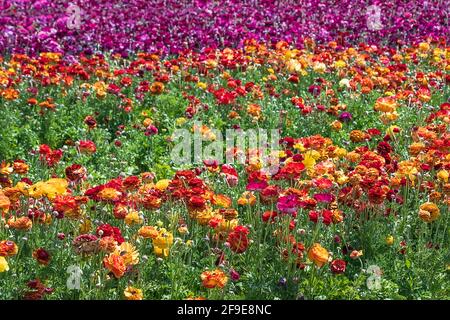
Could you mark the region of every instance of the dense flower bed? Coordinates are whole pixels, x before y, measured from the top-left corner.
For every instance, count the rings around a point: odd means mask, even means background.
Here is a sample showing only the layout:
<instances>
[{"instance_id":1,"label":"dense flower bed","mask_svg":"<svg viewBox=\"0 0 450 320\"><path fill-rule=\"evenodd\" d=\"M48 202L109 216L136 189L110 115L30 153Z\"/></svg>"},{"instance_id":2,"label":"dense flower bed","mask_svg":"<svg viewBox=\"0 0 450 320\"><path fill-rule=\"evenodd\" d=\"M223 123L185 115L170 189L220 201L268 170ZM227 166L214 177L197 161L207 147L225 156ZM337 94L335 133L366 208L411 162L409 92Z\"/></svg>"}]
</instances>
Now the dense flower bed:
<instances>
[{"instance_id":1,"label":"dense flower bed","mask_svg":"<svg viewBox=\"0 0 450 320\"><path fill-rule=\"evenodd\" d=\"M208 49L203 52L187 51L169 58L143 52L128 60L116 55L80 55L73 64L57 53L42 53L36 58L19 53L1 61L0 82L0 298L53 299L237 299L310 299L449 298L450 198L450 48L442 41L422 42L395 49L366 45L344 47L333 41L322 45L307 39L299 49L281 41L272 46L247 39L242 49ZM227 148L226 153L248 155L247 162L223 164L206 157L202 162L177 165L171 151L175 143L172 133L179 129L200 134L206 144L216 142L221 132L255 128L279 129L279 148L268 155L279 160L279 170L270 174L262 169L262 153L251 147Z\"/></svg>"},{"instance_id":2,"label":"dense flower bed","mask_svg":"<svg viewBox=\"0 0 450 320\"><path fill-rule=\"evenodd\" d=\"M53 1L1 0L0 5L0 52L24 52L30 54L43 51L62 52L69 54L96 51L100 49L126 54L137 51L159 51L175 53L182 49L194 47L200 49L211 46L241 46L244 39L251 38L268 41L289 40L301 45L304 38L309 37L326 42L340 36L347 41L396 45L398 41L411 41L428 36L441 37L450 35L448 2L443 0L413 1L383 1L347 0L339 1L317 0L225 0L221 1L203 0L133 0L121 1L95 0ZM67 9L73 3L81 8L79 28L67 27L73 22ZM380 27L370 28L369 17L377 13L368 7L375 5L380 8Z\"/></svg>"}]
</instances>

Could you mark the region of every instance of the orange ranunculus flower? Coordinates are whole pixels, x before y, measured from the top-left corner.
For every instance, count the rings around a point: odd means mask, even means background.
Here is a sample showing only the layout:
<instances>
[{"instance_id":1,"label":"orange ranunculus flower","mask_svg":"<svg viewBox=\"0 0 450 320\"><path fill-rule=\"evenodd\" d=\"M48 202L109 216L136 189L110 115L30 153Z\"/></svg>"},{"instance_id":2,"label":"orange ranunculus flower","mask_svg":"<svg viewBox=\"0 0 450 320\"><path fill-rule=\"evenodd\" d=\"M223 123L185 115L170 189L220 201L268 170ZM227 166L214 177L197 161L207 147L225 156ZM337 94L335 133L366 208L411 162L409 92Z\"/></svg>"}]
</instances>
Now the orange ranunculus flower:
<instances>
[{"instance_id":1,"label":"orange ranunculus flower","mask_svg":"<svg viewBox=\"0 0 450 320\"><path fill-rule=\"evenodd\" d=\"M18 246L12 241L8 240L4 240L0 242L0 256L4 257L8 257L16 255L18 251Z\"/></svg>"},{"instance_id":2,"label":"orange ranunculus flower","mask_svg":"<svg viewBox=\"0 0 450 320\"><path fill-rule=\"evenodd\" d=\"M98 246L101 251L108 253L112 253L116 250L118 242L111 236L107 236L99 239Z\"/></svg>"},{"instance_id":3,"label":"orange ranunculus flower","mask_svg":"<svg viewBox=\"0 0 450 320\"><path fill-rule=\"evenodd\" d=\"M121 256L126 266L131 265L135 265L139 263L139 253L133 245L128 242L123 242L115 251L114 253Z\"/></svg>"},{"instance_id":4,"label":"orange ranunculus flower","mask_svg":"<svg viewBox=\"0 0 450 320\"><path fill-rule=\"evenodd\" d=\"M123 194L119 191L113 188L105 188L98 193L98 197L103 200L106 201L115 201L119 200L122 195Z\"/></svg>"},{"instance_id":5,"label":"orange ranunculus flower","mask_svg":"<svg viewBox=\"0 0 450 320\"><path fill-rule=\"evenodd\" d=\"M142 290L134 287L128 286L124 291L124 296L126 300L143 300L143 295Z\"/></svg>"},{"instance_id":6,"label":"orange ranunculus flower","mask_svg":"<svg viewBox=\"0 0 450 320\"><path fill-rule=\"evenodd\" d=\"M151 239L158 237L159 233L157 229L155 227L151 226L142 226L138 231L138 235L146 239L152 238Z\"/></svg>"},{"instance_id":7,"label":"orange ranunculus flower","mask_svg":"<svg viewBox=\"0 0 450 320\"><path fill-rule=\"evenodd\" d=\"M154 82L150 87L150 91L154 94L161 94L164 90L165 87L163 83L161 82Z\"/></svg>"},{"instance_id":8,"label":"orange ranunculus flower","mask_svg":"<svg viewBox=\"0 0 450 320\"><path fill-rule=\"evenodd\" d=\"M3 213L7 213L9 210L11 203L10 204L10 199L4 194L2 190L0 190L0 211L2 214L3 216Z\"/></svg>"},{"instance_id":9,"label":"orange ranunculus flower","mask_svg":"<svg viewBox=\"0 0 450 320\"><path fill-rule=\"evenodd\" d=\"M9 163L3 162L0 165L0 175L5 175L7 176L13 173L14 169Z\"/></svg>"},{"instance_id":10,"label":"orange ranunculus flower","mask_svg":"<svg viewBox=\"0 0 450 320\"><path fill-rule=\"evenodd\" d=\"M216 269L212 271L204 271L201 275L202 285L206 288L212 289L213 288L223 288L226 284L228 282L228 278L226 274L221 270L220 269Z\"/></svg>"},{"instance_id":11,"label":"orange ranunculus flower","mask_svg":"<svg viewBox=\"0 0 450 320\"><path fill-rule=\"evenodd\" d=\"M144 221L143 217L140 216L138 212L133 210L125 216L124 222L128 225L138 224L138 225L143 223Z\"/></svg>"},{"instance_id":12,"label":"orange ranunculus flower","mask_svg":"<svg viewBox=\"0 0 450 320\"><path fill-rule=\"evenodd\" d=\"M126 270L126 266L123 257L116 253L111 253L103 259L104 266L113 273L116 278L121 278L124 274Z\"/></svg>"},{"instance_id":13,"label":"orange ranunculus flower","mask_svg":"<svg viewBox=\"0 0 450 320\"><path fill-rule=\"evenodd\" d=\"M343 126L342 122L338 121L340 120L336 120L331 123L331 128L335 131L339 131L341 130Z\"/></svg>"},{"instance_id":14,"label":"orange ranunculus flower","mask_svg":"<svg viewBox=\"0 0 450 320\"><path fill-rule=\"evenodd\" d=\"M308 257L316 266L321 267L327 263L328 261L329 255L328 251L324 248L318 243L314 243L312 247L308 250Z\"/></svg>"},{"instance_id":15,"label":"orange ranunculus flower","mask_svg":"<svg viewBox=\"0 0 450 320\"><path fill-rule=\"evenodd\" d=\"M217 205L224 208L228 208L231 206L232 200L228 196L220 194L218 194L213 196L212 203L215 205Z\"/></svg>"},{"instance_id":16,"label":"orange ranunculus flower","mask_svg":"<svg viewBox=\"0 0 450 320\"><path fill-rule=\"evenodd\" d=\"M30 218L23 216L25 217L16 218L18 217L12 217L8 219L7 224L9 227L14 229L21 230L30 230L32 227L32 221Z\"/></svg>"},{"instance_id":17,"label":"orange ranunculus flower","mask_svg":"<svg viewBox=\"0 0 450 320\"><path fill-rule=\"evenodd\" d=\"M29 168L29 166L22 160L16 160L15 162L14 160L13 166L14 172L18 174L25 174L28 172Z\"/></svg>"},{"instance_id":18,"label":"orange ranunculus flower","mask_svg":"<svg viewBox=\"0 0 450 320\"><path fill-rule=\"evenodd\" d=\"M361 142L367 139L368 137L368 135L362 131L360 130L352 130L350 133L350 140L353 142Z\"/></svg>"},{"instance_id":19,"label":"orange ranunculus flower","mask_svg":"<svg viewBox=\"0 0 450 320\"><path fill-rule=\"evenodd\" d=\"M432 222L438 219L440 215L440 210L437 205L431 202L427 202L427 203L422 204L419 209L419 218L426 222Z\"/></svg>"},{"instance_id":20,"label":"orange ranunculus flower","mask_svg":"<svg viewBox=\"0 0 450 320\"><path fill-rule=\"evenodd\" d=\"M397 107L397 105L396 100L392 97L381 97L379 98L378 98L375 104L374 109L375 111L379 111L387 113L391 113L395 111Z\"/></svg>"},{"instance_id":21,"label":"orange ranunculus flower","mask_svg":"<svg viewBox=\"0 0 450 320\"><path fill-rule=\"evenodd\" d=\"M191 210L189 213L189 214L191 218L196 220L200 225L207 225L213 216L213 214L212 210L208 207L202 210Z\"/></svg>"},{"instance_id":22,"label":"orange ranunculus flower","mask_svg":"<svg viewBox=\"0 0 450 320\"><path fill-rule=\"evenodd\" d=\"M241 205L253 205L256 203L256 199L255 195L251 192L247 191L245 191L238 200L238 204Z\"/></svg>"},{"instance_id":23,"label":"orange ranunculus flower","mask_svg":"<svg viewBox=\"0 0 450 320\"><path fill-rule=\"evenodd\" d=\"M19 96L19 91L18 91L13 88L8 88L1 91L0 92L1 95L4 99L9 100L16 100Z\"/></svg>"}]
</instances>

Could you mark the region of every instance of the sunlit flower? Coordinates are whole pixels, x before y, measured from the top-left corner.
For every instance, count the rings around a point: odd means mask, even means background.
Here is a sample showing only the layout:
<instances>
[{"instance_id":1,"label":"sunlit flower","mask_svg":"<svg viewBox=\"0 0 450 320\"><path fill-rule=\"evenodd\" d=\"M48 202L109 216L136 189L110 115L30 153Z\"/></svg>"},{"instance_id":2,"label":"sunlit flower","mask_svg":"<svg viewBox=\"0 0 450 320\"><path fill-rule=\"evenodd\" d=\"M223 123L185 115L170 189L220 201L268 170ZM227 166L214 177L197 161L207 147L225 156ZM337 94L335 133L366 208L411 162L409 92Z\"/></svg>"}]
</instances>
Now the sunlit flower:
<instances>
[{"instance_id":1,"label":"sunlit flower","mask_svg":"<svg viewBox=\"0 0 450 320\"><path fill-rule=\"evenodd\" d=\"M318 243L314 243L310 249L308 251L308 257L316 266L321 267L325 264L328 263L329 255L328 251L324 248Z\"/></svg>"},{"instance_id":2,"label":"sunlit flower","mask_svg":"<svg viewBox=\"0 0 450 320\"><path fill-rule=\"evenodd\" d=\"M134 287L128 286L124 291L124 296L126 300L142 300L143 298L143 294L142 290Z\"/></svg>"},{"instance_id":3,"label":"sunlit flower","mask_svg":"<svg viewBox=\"0 0 450 320\"><path fill-rule=\"evenodd\" d=\"M426 222L432 222L438 219L440 215L440 211L439 207L435 204L431 202L427 202L427 203L422 204L419 209L419 218Z\"/></svg>"},{"instance_id":4,"label":"sunlit flower","mask_svg":"<svg viewBox=\"0 0 450 320\"><path fill-rule=\"evenodd\" d=\"M9 271L9 266L7 260L2 256L0 256L0 273L6 272Z\"/></svg>"},{"instance_id":5,"label":"sunlit flower","mask_svg":"<svg viewBox=\"0 0 450 320\"><path fill-rule=\"evenodd\" d=\"M212 271L204 271L201 275L202 285L206 288L212 289L213 288L222 288L227 284L228 280L226 273L219 269L216 269Z\"/></svg>"}]
</instances>

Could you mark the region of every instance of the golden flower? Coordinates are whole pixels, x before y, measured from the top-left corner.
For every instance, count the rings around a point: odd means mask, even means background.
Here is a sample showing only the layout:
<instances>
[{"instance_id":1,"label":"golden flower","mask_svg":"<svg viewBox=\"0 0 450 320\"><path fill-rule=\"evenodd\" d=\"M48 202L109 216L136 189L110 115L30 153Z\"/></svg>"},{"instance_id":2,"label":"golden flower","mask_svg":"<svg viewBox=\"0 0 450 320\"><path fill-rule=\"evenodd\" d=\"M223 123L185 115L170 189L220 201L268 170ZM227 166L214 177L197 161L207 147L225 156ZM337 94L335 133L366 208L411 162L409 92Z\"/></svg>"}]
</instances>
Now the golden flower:
<instances>
[{"instance_id":1,"label":"golden flower","mask_svg":"<svg viewBox=\"0 0 450 320\"><path fill-rule=\"evenodd\" d=\"M437 206L437 205L431 202L429 202L422 204L419 208L419 218L428 223L434 221L438 219L440 215L440 210Z\"/></svg>"},{"instance_id":2,"label":"golden flower","mask_svg":"<svg viewBox=\"0 0 450 320\"><path fill-rule=\"evenodd\" d=\"M310 249L308 251L308 257L316 266L321 267L328 262L329 256L329 252L318 243L314 243Z\"/></svg>"},{"instance_id":3,"label":"golden flower","mask_svg":"<svg viewBox=\"0 0 450 320\"><path fill-rule=\"evenodd\" d=\"M336 120L331 123L331 128L335 131L339 131L341 130L343 126L342 122L338 121L340 120Z\"/></svg>"},{"instance_id":4,"label":"golden flower","mask_svg":"<svg viewBox=\"0 0 450 320\"><path fill-rule=\"evenodd\" d=\"M9 271L9 266L7 260L2 256L0 256L0 273L2 273L8 271Z\"/></svg>"},{"instance_id":5,"label":"golden flower","mask_svg":"<svg viewBox=\"0 0 450 320\"><path fill-rule=\"evenodd\" d=\"M245 191L238 200L238 204L241 205L253 205L256 203L256 199L255 195L251 192L249 191Z\"/></svg>"},{"instance_id":6,"label":"golden flower","mask_svg":"<svg viewBox=\"0 0 450 320\"><path fill-rule=\"evenodd\" d=\"M12 166L9 163L3 162L0 165L0 175L5 175L7 176L11 174L14 170Z\"/></svg>"},{"instance_id":7,"label":"golden flower","mask_svg":"<svg viewBox=\"0 0 450 320\"><path fill-rule=\"evenodd\" d=\"M68 183L66 179L58 178L52 178L45 182L41 181L33 185L28 188L28 195L33 198L37 199L42 197L46 197L51 200L55 199L57 195L64 195L67 191Z\"/></svg>"},{"instance_id":8,"label":"golden flower","mask_svg":"<svg viewBox=\"0 0 450 320\"><path fill-rule=\"evenodd\" d=\"M83 219L79 225L79 233L82 234L86 234L90 232L92 225L92 224L90 219Z\"/></svg>"},{"instance_id":9,"label":"golden flower","mask_svg":"<svg viewBox=\"0 0 450 320\"><path fill-rule=\"evenodd\" d=\"M162 257L166 257L169 255L170 247L172 246L173 242L173 237L172 233L169 232L165 229L163 228L159 230L159 233L157 237L152 239L153 242L154 252L157 256Z\"/></svg>"},{"instance_id":10,"label":"golden flower","mask_svg":"<svg viewBox=\"0 0 450 320\"><path fill-rule=\"evenodd\" d=\"M398 119L399 117L398 113L394 111L394 112L385 113L381 114L379 118L383 123L384 124L388 124Z\"/></svg>"},{"instance_id":11,"label":"golden flower","mask_svg":"<svg viewBox=\"0 0 450 320\"><path fill-rule=\"evenodd\" d=\"M344 218L344 214L341 210L337 209L335 209L334 211L333 209L332 219L335 224L342 222Z\"/></svg>"},{"instance_id":12,"label":"golden flower","mask_svg":"<svg viewBox=\"0 0 450 320\"><path fill-rule=\"evenodd\" d=\"M124 296L126 300L143 300L143 294L142 290L134 287L128 286L124 291Z\"/></svg>"},{"instance_id":13,"label":"golden flower","mask_svg":"<svg viewBox=\"0 0 450 320\"><path fill-rule=\"evenodd\" d=\"M449 172L447 170L444 169L440 170L437 174L437 178L442 182L447 183L449 179Z\"/></svg>"},{"instance_id":14,"label":"golden flower","mask_svg":"<svg viewBox=\"0 0 450 320\"><path fill-rule=\"evenodd\" d=\"M261 107L259 105L255 104L250 104L247 108L247 113L257 118L260 117L261 113Z\"/></svg>"},{"instance_id":15,"label":"golden flower","mask_svg":"<svg viewBox=\"0 0 450 320\"><path fill-rule=\"evenodd\" d=\"M354 163L359 162L359 161L361 157L362 156L358 153L354 151L352 151L348 153L347 152L346 159L349 161Z\"/></svg>"},{"instance_id":16,"label":"golden flower","mask_svg":"<svg viewBox=\"0 0 450 320\"><path fill-rule=\"evenodd\" d=\"M429 51L430 47L430 45L426 42L421 42L419 45L419 49L421 52L425 52Z\"/></svg>"},{"instance_id":17,"label":"golden flower","mask_svg":"<svg viewBox=\"0 0 450 320\"><path fill-rule=\"evenodd\" d=\"M350 133L350 140L353 142L361 142L365 140L366 140L367 136L363 131L359 130L352 130Z\"/></svg>"},{"instance_id":18,"label":"golden flower","mask_svg":"<svg viewBox=\"0 0 450 320\"><path fill-rule=\"evenodd\" d=\"M385 241L387 245L391 246L392 244L393 246L394 241L394 237L392 235L388 235L390 236L387 236Z\"/></svg>"},{"instance_id":19,"label":"golden flower","mask_svg":"<svg viewBox=\"0 0 450 320\"><path fill-rule=\"evenodd\" d=\"M128 242L123 242L116 250L114 253L119 255L122 257L123 261L126 266L131 265L135 265L139 263L139 253L133 245Z\"/></svg>"},{"instance_id":20,"label":"golden flower","mask_svg":"<svg viewBox=\"0 0 450 320\"><path fill-rule=\"evenodd\" d=\"M161 191L162 191L166 190L171 181L172 180L166 179L161 179L163 180L159 180L155 185L155 188Z\"/></svg>"},{"instance_id":21,"label":"golden flower","mask_svg":"<svg viewBox=\"0 0 450 320\"><path fill-rule=\"evenodd\" d=\"M18 217L12 217L8 219L7 223L10 228L20 230L30 230L32 227L32 221L30 218L23 216L25 217L16 218Z\"/></svg>"},{"instance_id":22,"label":"golden flower","mask_svg":"<svg viewBox=\"0 0 450 320\"><path fill-rule=\"evenodd\" d=\"M425 149L425 144L421 142L413 142L409 147L409 152L412 156L416 156L422 151Z\"/></svg>"},{"instance_id":23,"label":"golden flower","mask_svg":"<svg viewBox=\"0 0 450 320\"><path fill-rule=\"evenodd\" d=\"M180 234L185 235L183 234L188 234L189 232L188 227L186 225L182 225L184 226L181 226L177 229Z\"/></svg>"},{"instance_id":24,"label":"golden flower","mask_svg":"<svg viewBox=\"0 0 450 320\"><path fill-rule=\"evenodd\" d=\"M191 210L189 213L189 214L191 218L196 220L200 225L207 225L211 219L213 215L211 208L208 208L208 207L203 210Z\"/></svg>"},{"instance_id":25,"label":"golden flower","mask_svg":"<svg viewBox=\"0 0 450 320\"><path fill-rule=\"evenodd\" d=\"M212 271L204 271L201 275L202 285L206 288L212 289L213 288L222 288L227 284L228 280L228 279L227 275L223 271L219 269L216 269Z\"/></svg>"},{"instance_id":26,"label":"golden flower","mask_svg":"<svg viewBox=\"0 0 450 320\"><path fill-rule=\"evenodd\" d=\"M213 195L213 204L224 208L228 208L231 206L232 202L231 198L225 195L220 194L217 194Z\"/></svg>"},{"instance_id":27,"label":"golden flower","mask_svg":"<svg viewBox=\"0 0 450 320\"><path fill-rule=\"evenodd\" d=\"M137 211L132 211L126 215L124 220L127 225L140 224L141 224L145 221L144 220L139 214Z\"/></svg>"}]
</instances>

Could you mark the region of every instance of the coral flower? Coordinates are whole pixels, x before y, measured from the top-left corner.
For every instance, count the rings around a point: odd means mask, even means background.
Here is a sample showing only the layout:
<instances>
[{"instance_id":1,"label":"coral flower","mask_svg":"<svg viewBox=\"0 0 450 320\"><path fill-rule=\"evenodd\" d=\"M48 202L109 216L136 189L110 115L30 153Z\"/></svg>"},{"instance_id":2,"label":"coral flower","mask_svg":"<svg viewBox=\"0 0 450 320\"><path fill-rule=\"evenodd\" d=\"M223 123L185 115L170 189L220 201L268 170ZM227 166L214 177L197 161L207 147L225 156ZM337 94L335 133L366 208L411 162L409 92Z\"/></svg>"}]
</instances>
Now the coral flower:
<instances>
[{"instance_id":1,"label":"coral flower","mask_svg":"<svg viewBox=\"0 0 450 320\"><path fill-rule=\"evenodd\" d=\"M422 204L419 209L419 218L426 222L432 222L438 219L440 215L440 210L437 206L437 205L431 202L427 202L427 203Z\"/></svg>"},{"instance_id":2,"label":"coral flower","mask_svg":"<svg viewBox=\"0 0 450 320\"><path fill-rule=\"evenodd\" d=\"M96 146L94 142L90 140L82 140L84 141L79 141L79 149L82 154L92 154L96 152Z\"/></svg>"},{"instance_id":3,"label":"coral flower","mask_svg":"<svg viewBox=\"0 0 450 320\"><path fill-rule=\"evenodd\" d=\"M308 257L316 266L321 267L325 264L328 263L329 255L328 251L324 248L318 243L314 243L312 247L308 250Z\"/></svg>"},{"instance_id":4,"label":"coral flower","mask_svg":"<svg viewBox=\"0 0 450 320\"><path fill-rule=\"evenodd\" d=\"M222 288L227 284L228 280L226 273L219 269L216 269L212 271L204 271L201 275L202 285L206 288L212 289L213 288Z\"/></svg>"}]
</instances>

